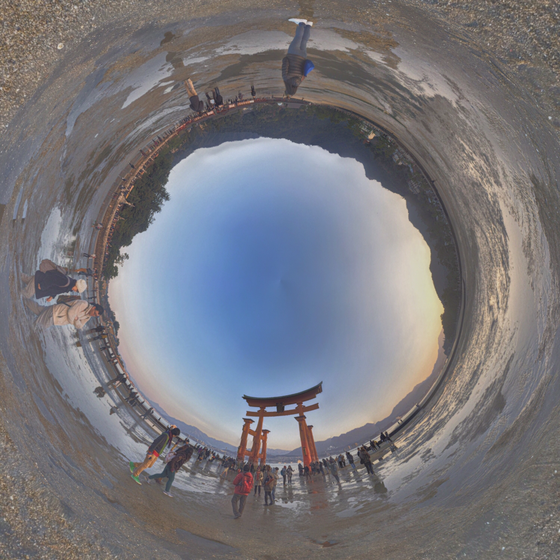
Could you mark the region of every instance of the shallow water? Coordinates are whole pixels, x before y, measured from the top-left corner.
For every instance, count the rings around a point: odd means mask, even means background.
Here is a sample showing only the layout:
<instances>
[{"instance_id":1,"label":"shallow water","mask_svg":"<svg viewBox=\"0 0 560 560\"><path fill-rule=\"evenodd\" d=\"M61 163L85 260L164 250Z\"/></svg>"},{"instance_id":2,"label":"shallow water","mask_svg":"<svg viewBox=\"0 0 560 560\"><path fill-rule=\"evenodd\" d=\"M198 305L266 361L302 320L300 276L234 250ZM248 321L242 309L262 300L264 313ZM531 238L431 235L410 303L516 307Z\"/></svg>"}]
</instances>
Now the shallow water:
<instances>
[{"instance_id":1,"label":"shallow water","mask_svg":"<svg viewBox=\"0 0 560 560\"><path fill-rule=\"evenodd\" d=\"M434 179L454 225L462 258L465 308L461 338L444 384L423 414L398 439L399 452L375 468L382 487L373 479L344 472L340 489L329 480L306 485L295 478L293 491L280 494L279 507L265 508L250 496L243 520L232 522L226 482L191 471L178 476L174 500L131 482L125 460L142 456L152 435L123 412L108 416L110 397L100 401L91 393L103 374L91 347L76 348L76 334L64 328L38 333L18 294L20 272L30 273L43 257L83 265L78 256L92 244L93 223L109 190L148 140L187 113L183 90L170 85L192 76L201 92L217 84L226 99L254 84L259 93L281 95L280 62L293 30L289 10L213 13L211 4L197 21L189 7L171 14L162 7L161 23L145 23L141 16L100 29L66 57L63 64L11 124L10 144L3 145L0 160L4 173L0 202L7 205L0 224L0 348L2 355L2 421L22 460L18 467L30 490L41 483L54 515L67 519L77 543L95 542L97 557L151 558L157 556L192 558L378 557L383 558L552 558L558 551L557 491L560 386L556 372L559 359L557 332L559 304L558 202L559 142L527 92L516 86L516 76L499 72L490 55L419 11L354 3L341 9L334 4L317 8L320 21L307 50L317 69L297 93L316 102L328 102L360 113L394 133ZM21 498L16 504L24 522L34 519Z\"/></svg>"}]
</instances>

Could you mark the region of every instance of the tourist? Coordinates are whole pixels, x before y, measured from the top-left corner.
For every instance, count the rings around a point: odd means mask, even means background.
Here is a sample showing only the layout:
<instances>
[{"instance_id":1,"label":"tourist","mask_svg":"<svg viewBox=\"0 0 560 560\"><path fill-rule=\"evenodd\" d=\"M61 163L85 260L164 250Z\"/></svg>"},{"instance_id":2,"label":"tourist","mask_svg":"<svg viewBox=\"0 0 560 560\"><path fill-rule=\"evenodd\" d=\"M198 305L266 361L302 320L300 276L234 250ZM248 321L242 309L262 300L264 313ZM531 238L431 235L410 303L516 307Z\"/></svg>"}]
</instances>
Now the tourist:
<instances>
[{"instance_id":1,"label":"tourist","mask_svg":"<svg viewBox=\"0 0 560 560\"><path fill-rule=\"evenodd\" d=\"M345 466L344 456L341 454L339 454L338 458L337 456L338 464L340 469L344 468Z\"/></svg>"},{"instance_id":2,"label":"tourist","mask_svg":"<svg viewBox=\"0 0 560 560\"><path fill-rule=\"evenodd\" d=\"M261 493L261 489L263 482L263 468L265 467L262 467L258 468L255 474L255 480L254 495L256 496L258 491L258 495L260 498Z\"/></svg>"},{"instance_id":3,"label":"tourist","mask_svg":"<svg viewBox=\"0 0 560 560\"><path fill-rule=\"evenodd\" d=\"M272 492L274 488L275 483L275 479L271 470L271 468L268 464L265 471L263 485L264 483L265 499L265 506L274 505L274 501L272 497Z\"/></svg>"},{"instance_id":4,"label":"tourist","mask_svg":"<svg viewBox=\"0 0 560 560\"><path fill-rule=\"evenodd\" d=\"M185 439L186 444L179 448L168 460L166 457L167 463L163 471L164 472L148 476L147 481L149 485L151 480L156 479L167 478L167 481L165 489L163 493L168 497L172 497L170 490L174 481L175 475L183 465L186 462L191 458L194 450L193 446L189 444L189 440Z\"/></svg>"},{"instance_id":5,"label":"tourist","mask_svg":"<svg viewBox=\"0 0 560 560\"><path fill-rule=\"evenodd\" d=\"M84 252L82 253L82 257L83 257L87 259L95 259L96 257L96 255L95 254L91 254Z\"/></svg>"},{"instance_id":6,"label":"tourist","mask_svg":"<svg viewBox=\"0 0 560 560\"><path fill-rule=\"evenodd\" d=\"M274 504L275 500L275 492L277 485L279 477L279 468L277 467L272 471L272 475L274 479L273 489L272 487L271 496Z\"/></svg>"},{"instance_id":7,"label":"tourist","mask_svg":"<svg viewBox=\"0 0 560 560\"><path fill-rule=\"evenodd\" d=\"M366 450L365 446L362 446L359 451L360 461L361 463L365 465L366 469L369 474L374 474L373 467L371 460L370 454Z\"/></svg>"},{"instance_id":8,"label":"tourist","mask_svg":"<svg viewBox=\"0 0 560 560\"><path fill-rule=\"evenodd\" d=\"M83 275L87 277L93 277L95 273L91 268L80 268L75 270L75 274L76 273L80 275Z\"/></svg>"},{"instance_id":9,"label":"tourist","mask_svg":"<svg viewBox=\"0 0 560 560\"><path fill-rule=\"evenodd\" d=\"M354 463L354 459L352 455L349 451L346 452L346 456L347 458L349 463L354 471L356 468Z\"/></svg>"},{"instance_id":10,"label":"tourist","mask_svg":"<svg viewBox=\"0 0 560 560\"><path fill-rule=\"evenodd\" d=\"M217 107L223 106L223 98L221 95L218 87L216 87L215 89L214 87L213 95L215 103Z\"/></svg>"},{"instance_id":11,"label":"tourist","mask_svg":"<svg viewBox=\"0 0 560 560\"><path fill-rule=\"evenodd\" d=\"M153 466L162 452L164 451L166 447L171 447L171 445L174 437L180 436L180 430L174 425L172 425L164 432L154 440L148 449L144 461L140 463L129 462L129 466L131 471L131 476L139 485L141 483L138 477L144 470Z\"/></svg>"},{"instance_id":12,"label":"tourist","mask_svg":"<svg viewBox=\"0 0 560 560\"><path fill-rule=\"evenodd\" d=\"M200 100L197 94L191 79L189 77L184 83L186 89L189 96L190 104L190 108L195 112L200 113L204 111L204 102Z\"/></svg>"},{"instance_id":13,"label":"tourist","mask_svg":"<svg viewBox=\"0 0 560 560\"><path fill-rule=\"evenodd\" d=\"M232 504L234 519L239 519L242 515L247 497L251 490L253 485L253 476L250 472L250 467L247 463L243 468L243 472L240 472L233 481L234 487L234 495L231 502Z\"/></svg>"},{"instance_id":14,"label":"tourist","mask_svg":"<svg viewBox=\"0 0 560 560\"><path fill-rule=\"evenodd\" d=\"M47 302L52 301L57 295L69 292L82 293L87 289L87 283L83 280L76 280L66 275L65 269L54 264L52 261L44 260L41 264L39 269L33 277L26 274L22 274L22 279L25 285L22 291L22 296L27 299L35 298L39 299L47 297Z\"/></svg>"},{"instance_id":15,"label":"tourist","mask_svg":"<svg viewBox=\"0 0 560 560\"><path fill-rule=\"evenodd\" d=\"M314 67L313 63L307 59L306 45L310 35L312 24L307 22L300 22L297 26L295 36L290 45L287 54L282 61L282 75L285 85L286 95L291 96L295 94L300 84L311 71Z\"/></svg>"},{"instance_id":16,"label":"tourist","mask_svg":"<svg viewBox=\"0 0 560 560\"><path fill-rule=\"evenodd\" d=\"M287 470L288 482L290 484L292 483L293 469L291 465L289 465Z\"/></svg>"},{"instance_id":17,"label":"tourist","mask_svg":"<svg viewBox=\"0 0 560 560\"><path fill-rule=\"evenodd\" d=\"M283 486L287 485L286 484L287 478L287 467L285 464L283 468L280 472L283 478Z\"/></svg>"},{"instance_id":18,"label":"tourist","mask_svg":"<svg viewBox=\"0 0 560 560\"><path fill-rule=\"evenodd\" d=\"M102 306L98 304L90 304L85 300L81 299L66 303L61 303L50 306L42 306L31 300L26 300L26 305L34 314L38 315L36 321L36 325L40 327L47 328L54 326L72 325L79 330L83 328L90 318L103 315L104 310Z\"/></svg>"},{"instance_id":19,"label":"tourist","mask_svg":"<svg viewBox=\"0 0 560 560\"><path fill-rule=\"evenodd\" d=\"M340 485L340 481L339 477L338 472L337 462L331 457L329 460L328 465L330 471L333 476L336 480L339 485Z\"/></svg>"}]
</instances>

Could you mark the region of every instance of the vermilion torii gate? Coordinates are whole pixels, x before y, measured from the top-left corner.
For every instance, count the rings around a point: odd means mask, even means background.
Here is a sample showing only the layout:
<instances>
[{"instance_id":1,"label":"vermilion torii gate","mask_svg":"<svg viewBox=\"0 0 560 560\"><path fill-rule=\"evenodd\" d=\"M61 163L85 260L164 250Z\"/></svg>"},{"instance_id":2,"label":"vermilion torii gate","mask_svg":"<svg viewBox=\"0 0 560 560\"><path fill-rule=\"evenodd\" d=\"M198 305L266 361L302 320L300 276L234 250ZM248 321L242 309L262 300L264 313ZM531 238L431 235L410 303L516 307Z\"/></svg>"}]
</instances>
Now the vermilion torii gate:
<instances>
[{"instance_id":1,"label":"vermilion torii gate","mask_svg":"<svg viewBox=\"0 0 560 560\"><path fill-rule=\"evenodd\" d=\"M304 465L307 466L318 459L312 432L313 426L307 426L305 413L319 408L318 402L304 407L303 403L316 397L322 390L322 382L317 385L303 392L284 396L263 398L243 396L249 406L258 408L258 411L247 411L247 416L258 417L256 429L251 429L250 425L255 421L250 418L244 418L244 424L237 456L237 460L242 463L248 455L248 462L256 465L259 459L261 465L266 463L267 436L270 430L263 430L263 423L264 417L269 417L295 415L299 425L302 452ZM247 440L249 435L253 436L253 442L251 450L247 451ZM267 411L266 407L275 407L277 411ZM293 409L285 410L285 406L296 405Z\"/></svg>"}]
</instances>

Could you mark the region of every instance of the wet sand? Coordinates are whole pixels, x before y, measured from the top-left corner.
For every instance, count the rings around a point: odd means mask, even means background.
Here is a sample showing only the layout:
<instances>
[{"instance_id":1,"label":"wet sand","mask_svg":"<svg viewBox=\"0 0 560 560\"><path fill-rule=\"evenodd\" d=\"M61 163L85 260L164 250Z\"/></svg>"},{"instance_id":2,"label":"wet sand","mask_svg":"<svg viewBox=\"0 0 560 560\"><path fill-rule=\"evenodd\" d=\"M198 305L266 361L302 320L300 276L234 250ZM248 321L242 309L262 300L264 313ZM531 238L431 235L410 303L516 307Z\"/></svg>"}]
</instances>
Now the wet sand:
<instances>
[{"instance_id":1,"label":"wet sand","mask_svg":"<svg viewBox=\"0 0 560 560\"><path fill-rule=\"evenodd\" d=\"M452 6L392 3L314 6L319 24L309 49L317 72L299 91L301 96L359 112L393 132L433 177L455 227L463 262L466 305L462 336L451 372L436 401L397 441L400 451L375 470L387 493L368 480L299 487L296 479L293 500L268 509L250 500L242 520L232 520L229 489L214 478L188 472L178 478L173 500L146 484L139 488L130 478L126 460L141 458L152 435L123 411L109 417L112 395L98 400L92 393L103 373L92 350L76 348L76 334L64 328L38 333L18 294L21 272L30 273L43 257L82 267L78 254L91 244L92 227L110 188L147 137L176 121L188 104L179 88L164 92L190 75L201 90L216 83L226 98L254 82L258 91L281 95L279 64L293 28L285 21L295 9L278 2L266 11L243 2L219 17L215 4L195 8L177 3L124 2L73 7L61 1L50 24L39 6L23 32L15 57L33 55L10 80L20 79L22 91L3 96L4 131L0 154L4 178L0 192L3 211L0 226L0 426L4 455L1 482L0 555L7 558L154 558L330 558L437 559L554 558L560 546L557 513L560 425L558 365L559 283L558 179L559 174L558 109L553 104L556 58L545 56L548 42L558 53L552 6L525 4L496 6L480 2ZM515 43L524 64L505 55ZM525 25L528 39L519 47L519 31ZM41 37L51 50L33 49ZM86 27L96 13L96 29ZM9 11L6 22L22 16ZM476 12L477 28L467 21ZM66 48L52 50L62 40Z\"/></svg>"}]
</instances>

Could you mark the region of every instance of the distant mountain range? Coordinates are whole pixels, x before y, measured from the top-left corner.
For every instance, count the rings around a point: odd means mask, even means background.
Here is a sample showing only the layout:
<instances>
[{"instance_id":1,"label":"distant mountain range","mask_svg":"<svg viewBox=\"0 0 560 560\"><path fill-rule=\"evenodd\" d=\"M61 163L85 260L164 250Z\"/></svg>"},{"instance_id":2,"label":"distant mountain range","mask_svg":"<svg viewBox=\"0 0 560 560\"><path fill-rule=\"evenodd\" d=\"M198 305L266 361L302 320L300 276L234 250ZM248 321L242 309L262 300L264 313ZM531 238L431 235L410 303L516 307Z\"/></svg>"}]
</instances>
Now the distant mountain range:
<instances>
[{"instance_id":1,"label":"distant mountain range","mask_svg":"<svg viewBox=\"0 0 560 560\"><path fill-rule=\"evenodd\" d=\"M374 423L368 423L360 427L335 437L330 438L326 440L315 442L317 452L320 457L342 452L350 446L352 447L378 437L382 431L386 430L395 423L398 418L403 416L412 409L414 405L420 401L426 394L434 382L441 371L441 367L446 359L445 353L440 354L429 377L417 385L397 404L386 418ZM297 456L301 455L301 446L286 455L286 457Z\"/></svg>"},{"instance_id":2,"label":"distant mountain range","mask_svg":"<svg viewBox=\"0 0 560 560\"><path fill-rule=\"evenodd\" d=\"M368 423L343 434L321 441L315 442L318 455L325 456L341 452L351 446L353 447L357 444L361 444L377 436L395 423L397 418L406 414L417 403L422 399L436 379L446 358L445 354L441 353L429 377L417 385L397 404L386 418L374 423ZM164 417L181 429L182 435L187 435L190 439L202 444L223 452L231 456L237 452L237 447L211 437L207 435L199 429L171 416L157 403L150 401L152 406ZM289 457L301 455L301 446L291 451L275 449L267 449L268 456Z\"/></svg>"}]
</instances>

